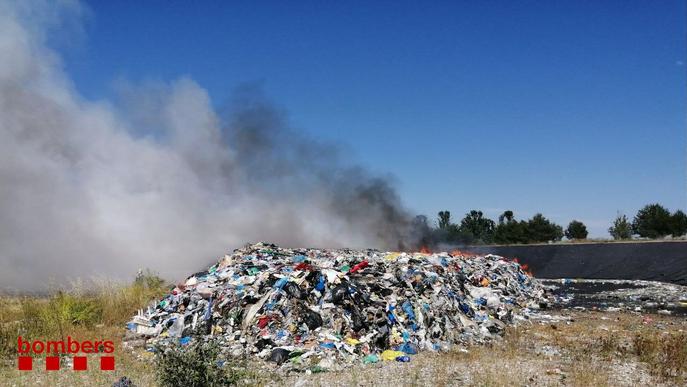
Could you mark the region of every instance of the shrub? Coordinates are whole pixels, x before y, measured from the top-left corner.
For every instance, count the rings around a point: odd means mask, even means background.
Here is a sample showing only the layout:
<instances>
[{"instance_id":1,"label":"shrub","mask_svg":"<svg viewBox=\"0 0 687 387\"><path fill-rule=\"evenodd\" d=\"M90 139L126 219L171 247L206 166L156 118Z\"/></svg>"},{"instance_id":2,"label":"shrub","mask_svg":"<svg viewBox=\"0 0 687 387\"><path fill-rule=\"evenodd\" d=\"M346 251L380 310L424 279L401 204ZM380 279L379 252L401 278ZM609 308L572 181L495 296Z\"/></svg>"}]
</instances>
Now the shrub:
<instances>
[{"instance_id":1,"label":"shrub","mask_svg":"<svg viewBox=\"0 0 687 387\"><path fill-rule=\"evenodd\" d=\"M65 325L68 324L85 326L90 327L101 322L103 309L96 298L78 294L69 294L60 291L48 301L48 313L44 316L50 319L58 319L57 323Z\"/></svg>"},{"instance_id":2,"label":"shrub","mask_svg":"<svg viewBox=\"0 0 687 387\"><path fill-rule=\"evenodd\" d=\"M190 387L211 386L230 386L235 385L245 377L245 371L228 362L223 362L220 358L220 348L214 341L204 342L200 341L193 343L186 347L177 346L165 349L159 348L160 352L156 358L156 377L161 386L186 386Z\"/></svg>"}]
</instances>

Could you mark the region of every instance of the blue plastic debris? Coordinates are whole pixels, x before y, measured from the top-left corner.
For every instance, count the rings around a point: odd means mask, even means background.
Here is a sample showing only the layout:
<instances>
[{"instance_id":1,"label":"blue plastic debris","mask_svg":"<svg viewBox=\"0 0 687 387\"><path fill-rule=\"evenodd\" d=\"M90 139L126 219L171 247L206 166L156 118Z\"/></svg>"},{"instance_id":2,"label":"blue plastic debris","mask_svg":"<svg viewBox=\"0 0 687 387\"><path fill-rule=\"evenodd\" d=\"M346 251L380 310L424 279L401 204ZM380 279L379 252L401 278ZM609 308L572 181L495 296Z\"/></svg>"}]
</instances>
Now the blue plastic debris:
<instances>
[{"instance_id":1,"label":"blue plastic debris","mask_svg":"<svg viewBox=\"0 0 687 387\"><path fill-rule=\"evenodd\" d=\"M410 356L425 350L434 351L451 348L458 344L489 342L518 317L531 313L550 299L538 281L525 274L520 265L497 256L473 257L451 256L445 253L432 254L385 252L373 250L286 249L266 244L256 244L237 250L203 272L195 273L161 300L152 304L127 324L127 329L148 336L148 345L190 345L192 336L198 341L217 340L226 355L252 357L273 361L281 369L313 370L340 368L338 363L355 364L389 350L399 351L404 355L390 358L402 362L410 361ZM364 270L353 270L363 263Z\"/></svg>"}]
</instances>

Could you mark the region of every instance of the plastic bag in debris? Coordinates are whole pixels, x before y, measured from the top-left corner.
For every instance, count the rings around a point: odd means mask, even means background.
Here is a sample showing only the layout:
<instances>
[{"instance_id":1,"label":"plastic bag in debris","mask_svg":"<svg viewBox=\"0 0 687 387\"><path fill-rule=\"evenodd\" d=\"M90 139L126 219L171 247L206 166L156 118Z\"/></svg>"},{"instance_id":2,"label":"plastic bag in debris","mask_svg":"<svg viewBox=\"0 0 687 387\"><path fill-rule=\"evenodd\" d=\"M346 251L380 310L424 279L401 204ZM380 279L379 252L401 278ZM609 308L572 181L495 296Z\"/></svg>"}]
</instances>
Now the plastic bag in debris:
<instances>
[{"instance_id":1,"label":"plastic bag in debris","mask_svg":"<svg viewBox=\"0 0 687 387\"><path fill-rule=\"evenodd\" d=\"M140 312L127 326L131 331L148 336L148 345L177 345L182 337L185 342L191 337L217 340L229 356L248 356L275 364L282 370L300 369L319 370L335 369L354 363L373 363L380 360L405 361L420 351L448 350L455 345L485 342L500 334L507 325L528 317L531 312L551 301L541 285L522 270L518 263L494 255L465 257L441 253L434 254L387 252L360 250L287 249L260 243L245 247L225 256L207 270L190 276L161 301Z\"/></svg>"},{"instance_id":2,"label":"plastic bag in debris","mask_svg":"<svg viewBox=\"0 0 687 387\"><path fill-rule=\"evenodd\" d=\"M381 353L381 359L385 361L389 361L397 359L396 358L404 356L404 353L400 351L389 350L385 350L385 351Z\"/></svg>"}]
</instances>

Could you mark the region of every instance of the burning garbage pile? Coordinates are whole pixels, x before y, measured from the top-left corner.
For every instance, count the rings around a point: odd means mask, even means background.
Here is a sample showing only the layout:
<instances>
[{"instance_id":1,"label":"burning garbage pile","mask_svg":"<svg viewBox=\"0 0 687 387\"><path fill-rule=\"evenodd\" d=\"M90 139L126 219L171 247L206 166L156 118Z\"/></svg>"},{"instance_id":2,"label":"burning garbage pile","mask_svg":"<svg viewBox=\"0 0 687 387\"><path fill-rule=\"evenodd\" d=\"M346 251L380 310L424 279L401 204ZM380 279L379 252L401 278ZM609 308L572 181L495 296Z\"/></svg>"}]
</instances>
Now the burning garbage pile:
<instances>
[{"instance_id":1,"label":"burning garbage pile","mask_svg":"<svg viewBox=\"0 0 687 387\"><path fill-rule=\"evenodd\" d=\"M236 250L205 271L193 274L163 299L138 314L127 326L133 336L146 336L148 346L185 345L194 340L212 339L219 343L228 356L258 358L278 364L282 370L337 369L356 362L368 363L383 360L409 361L417 352L446 350L456 345L485 342L502 333L505 326L527 318L531 311L545 306L551 301L544 288L515 262L493 255L468 257L443 253L406 253L357 250L287 249L260 243Z\"/></svg>"}]
</instances>

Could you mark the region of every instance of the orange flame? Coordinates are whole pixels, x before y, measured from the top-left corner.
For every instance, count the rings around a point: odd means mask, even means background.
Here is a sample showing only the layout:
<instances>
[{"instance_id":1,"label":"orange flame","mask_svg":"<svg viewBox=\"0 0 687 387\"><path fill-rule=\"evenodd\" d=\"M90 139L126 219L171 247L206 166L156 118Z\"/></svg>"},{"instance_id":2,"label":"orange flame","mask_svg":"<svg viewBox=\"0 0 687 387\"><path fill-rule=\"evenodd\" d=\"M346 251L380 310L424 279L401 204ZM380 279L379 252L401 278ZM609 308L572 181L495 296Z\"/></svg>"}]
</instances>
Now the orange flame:
<instances>
[{"instance_id":1,"label":"orange flame","mask_svg":"<svg viewBox=\"0 0 687 387\"><path fill-rule=\"evenodd\" d=\"M533 277L534 275L530 268L529 269L529 265L525 263L521 264L520 263L521 268L528 276Z\"/></svg>"},{"instance_id":2,"label":"orange flame","mask_svg":"<svg viewBox=\"0 0 687 387\"><path fill-rule=\"evenodd\" d=\"M526 274L531 277L535 276L534 275L528 264L524 263L520 263L519 259L516 257L511 258L503 257L507 260L509 260L518 264L519 264L522 270Z\"/></svg>"},{"instance_id":3,"label":"orange flame","mask_svg":"<svg viewBox=\"0 0 687 387\"><path fill-rule=\"evenodd\" d=\"M426 246L424 245L420 248L419 252L425 254L431 254L431 250Z\"/></svg>"}]
</instances>

